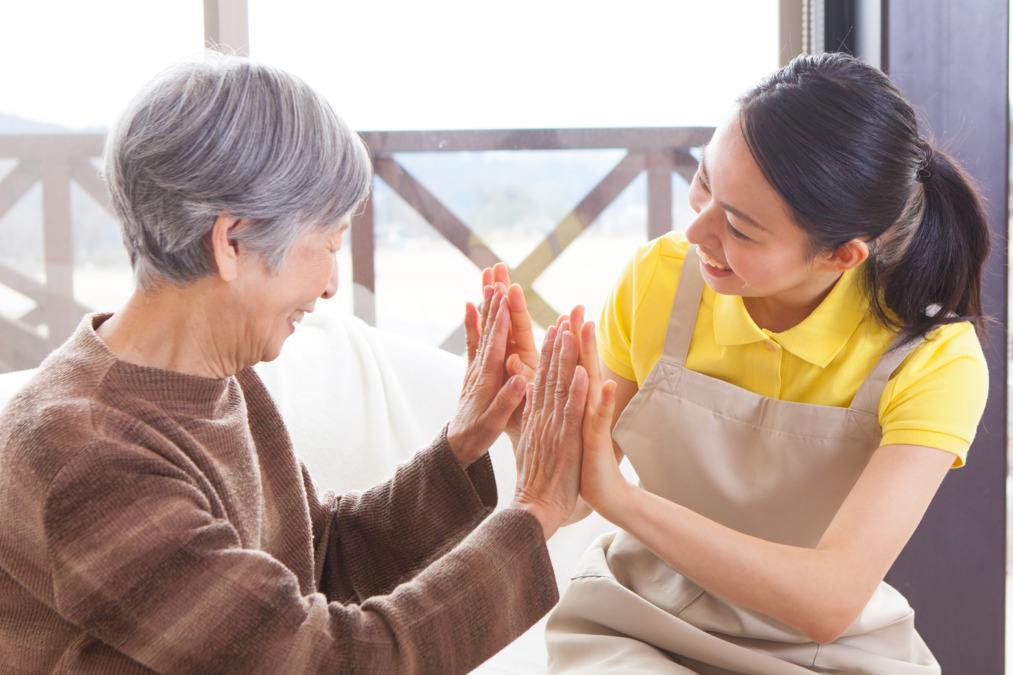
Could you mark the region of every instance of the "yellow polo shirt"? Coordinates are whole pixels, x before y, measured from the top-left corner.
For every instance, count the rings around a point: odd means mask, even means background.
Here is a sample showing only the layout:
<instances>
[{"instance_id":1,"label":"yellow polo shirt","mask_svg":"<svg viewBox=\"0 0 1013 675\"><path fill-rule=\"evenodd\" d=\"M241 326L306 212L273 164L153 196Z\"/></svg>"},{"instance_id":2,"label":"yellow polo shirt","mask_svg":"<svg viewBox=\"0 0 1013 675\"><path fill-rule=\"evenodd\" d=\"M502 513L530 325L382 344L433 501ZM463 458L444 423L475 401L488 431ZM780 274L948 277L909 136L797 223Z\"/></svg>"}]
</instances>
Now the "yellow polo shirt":
<instances>
[{"instance_id":1,"label":"yellow polo shirt","mask_svg":"<svg viewBox=\"0 0 1013 675\"><path fill-rule=\"evenodd\" d=\"M859 283L857 269L845 273L817 309L799 325L778 334L758 327L751 319L740 296L720 295L705 286L687 357L686 367L771 398L827 406L847 407L871 369L894 337L894 332L878 323L870 313ZM957 455L953 466L962 466L984 409L988 384L986 361L973 326L966 322L939 327L909 354L885 386L877 412L883 432L881 445L909 444L937 448ZM598 347L603 361L615 373L641 386L660 356L682 265L689 246L682 233L670 233L641 247L627 265L603 309L597 329Z\"/></svg>"}]
</instances>

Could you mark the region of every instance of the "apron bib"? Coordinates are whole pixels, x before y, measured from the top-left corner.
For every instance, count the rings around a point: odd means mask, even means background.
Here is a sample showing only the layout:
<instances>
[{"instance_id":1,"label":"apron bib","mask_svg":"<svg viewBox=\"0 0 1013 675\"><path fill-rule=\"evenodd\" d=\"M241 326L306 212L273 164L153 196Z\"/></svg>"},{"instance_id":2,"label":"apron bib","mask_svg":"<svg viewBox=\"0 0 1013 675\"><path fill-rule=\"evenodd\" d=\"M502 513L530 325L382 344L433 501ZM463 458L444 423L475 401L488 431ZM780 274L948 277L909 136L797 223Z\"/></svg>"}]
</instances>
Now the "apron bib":
<instances>
[{"instance_id":1,"label":"apron bib","mask_svg":"<svg viewBox=\"0 0 1013 675\"><path fill-rule=\"evenodd\" d=\"M635 469L643 488L741 532L782 544L814 548L879 444L882 435L876 411L886 381L915 344L884 352L847 409L771 399L684 367L704 284L695 248L691 247L684 263L666 335L663 354L616 423L613 435ZM939 667L914 628L914 613L899 592L883 582L854 624L835 643L818 645L796 630L768 616L722 600L685 578L629 534L622 531L601 536L586 552L546 627L550 672L585 673L632 672L785 674L815 672L870 673L895 675L940 673Z\"/></svg>"}]
</instances>

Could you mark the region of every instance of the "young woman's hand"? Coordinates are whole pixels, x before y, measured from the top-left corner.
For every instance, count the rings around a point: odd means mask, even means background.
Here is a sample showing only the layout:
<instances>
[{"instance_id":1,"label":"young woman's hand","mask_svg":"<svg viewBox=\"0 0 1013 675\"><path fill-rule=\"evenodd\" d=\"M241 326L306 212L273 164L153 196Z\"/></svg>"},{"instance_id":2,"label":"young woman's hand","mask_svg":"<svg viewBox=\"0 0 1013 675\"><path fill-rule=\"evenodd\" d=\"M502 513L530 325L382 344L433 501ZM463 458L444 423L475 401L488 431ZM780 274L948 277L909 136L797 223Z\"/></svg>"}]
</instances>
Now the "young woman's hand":
<instances>
[{"instance_id":1,"label":"young woman's hand","mask_svg":"<svg viewBox=\"0 0 1013 675\"><path fill-rule=\"evenodd\" d=\"M618 457L613 445L611 432L615 407L616 383L612 380L602 381L601 369L597 350L593 323L587 322L580 327L580 354L579 363L588 371L589 389L582 428L582 436L584 447L581 480L581 496L586 503L604 516L622 502L622 494L630 486L620 470Z\"/></svg>"}]
</instances>

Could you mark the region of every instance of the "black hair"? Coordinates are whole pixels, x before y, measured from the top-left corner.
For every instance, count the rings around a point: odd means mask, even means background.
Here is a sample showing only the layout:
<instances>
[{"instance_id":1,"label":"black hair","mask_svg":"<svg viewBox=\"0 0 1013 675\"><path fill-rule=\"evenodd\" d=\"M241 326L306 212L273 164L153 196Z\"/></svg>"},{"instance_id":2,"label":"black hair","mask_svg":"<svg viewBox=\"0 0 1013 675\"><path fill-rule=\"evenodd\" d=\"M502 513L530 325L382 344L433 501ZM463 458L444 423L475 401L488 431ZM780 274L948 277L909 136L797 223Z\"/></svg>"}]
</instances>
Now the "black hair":
<instances>
[{"instance_id":1,"label":"black hair","mask_svg":"<svg viewBox=\"0 0 1013 675\"><path fill-rule=\"evenodd\" d=\"M808 233L813 253L833 250L856 238L866 240L871 256L864 268L864 282L872 314L882 323L899 331L902 344L920 339L939 325L970 320L981 333L985 331L981 300L982 270L990 249L987 216L975 185L954 160L920 136L915 111L892 81L879 70L843 53L800 56L739 98L741 128L748 147L766 179L788 205L796 222Z\"/></svg>"}]
</instances>

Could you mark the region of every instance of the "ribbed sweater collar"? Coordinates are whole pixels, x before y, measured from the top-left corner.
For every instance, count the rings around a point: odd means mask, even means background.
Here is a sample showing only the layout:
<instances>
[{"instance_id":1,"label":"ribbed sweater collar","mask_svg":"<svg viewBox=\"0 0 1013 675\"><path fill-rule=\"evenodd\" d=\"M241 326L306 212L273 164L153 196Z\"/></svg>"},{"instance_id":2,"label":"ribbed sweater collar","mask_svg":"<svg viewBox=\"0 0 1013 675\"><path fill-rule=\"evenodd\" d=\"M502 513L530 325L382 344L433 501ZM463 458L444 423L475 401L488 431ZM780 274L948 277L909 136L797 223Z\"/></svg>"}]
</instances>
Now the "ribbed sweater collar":
<instances>
[{"instance_id":1,"label":"ribbed sweater collar","mask_svg":"<svg viewBox=\"0 0 1013 675\"><path fill-rule=\"evenodd\" d=\"M238 387L229 387L235 381L234 377L215 379L143 366L118 359L96 333L96 329L110 317L110 312L86 315L68 344L69 353L87 360L87 364L79 364L94 374L100 385L113 385L120 395L132 398L140 397L156 403L172 414L212 419L219 418L238 402L229 393L238 394Z\"/></svg>"}]
</instances>

